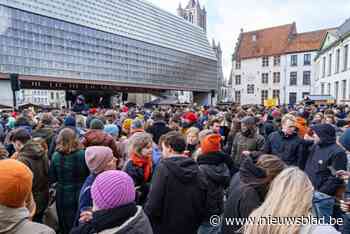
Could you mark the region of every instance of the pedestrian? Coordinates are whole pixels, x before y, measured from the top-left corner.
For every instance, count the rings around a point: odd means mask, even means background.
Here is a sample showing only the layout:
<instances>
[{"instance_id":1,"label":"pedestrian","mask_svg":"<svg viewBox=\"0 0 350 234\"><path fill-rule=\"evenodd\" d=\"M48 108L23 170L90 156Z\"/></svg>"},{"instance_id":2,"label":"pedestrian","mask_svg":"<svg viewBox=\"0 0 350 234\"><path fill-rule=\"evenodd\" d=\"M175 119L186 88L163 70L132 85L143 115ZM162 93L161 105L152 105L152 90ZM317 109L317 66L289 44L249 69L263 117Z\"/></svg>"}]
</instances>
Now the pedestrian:
<instances>
[{"instance_id":1,"label":"pedestrian","mask_svg":"<svg viewBox=\"0 0 350 234\"><path fill-rule=\"evenodd\" d=\"M84 146L86 148L90 146L105 146L110 148L113 152L114 157L118 160L120 156L118 153L117 145L116 142L113 137L105 132L104 131L104 126L103 122L99 119L98 120L97 118L92 120L90 124L90 128L81 141L81 142Z\"/></svg>"},{"instance_id":2,"label":"pedestrian","mask_svg":"<svg viewBox=\"0 0 350 234\"><path fill-rule=\"evenodd\" d=\"M304 144L302 140L297 133L296 122L296 118L292 115L288 114L282 117L282 129L274 132L267 138L265 143L263 152L266 154L272 154L277 156L281 158L287 165L298 166L303 170L305 158L304 160Z\"/></svg>"},{"instance_id":3,"label":"pedestrian","mask_svg":"<svg viewBox=\"0 0 350 234\"><path fill-rule=\"evenodd\" d=\"M47 113L44 113L41 118L39 123L34 131L33 130L32 137L35 138L40 138L44 139L48 147L49 146L50 146L55 134L53 129L52 126L52 122L53 118L51 114Z\"/></svg>"},{"instance_id":4,"label":"pedestrian","mask_svg":"<svg viewBox=\"0 0 350 234\"><path fill-rule=\"evenodd\" d=\"M116 170L116 160L113 156L113 152L109 147L101 146L91 146L86 149L85 154L85 158L86 164L90 171L90 175L86 179L80 191L79 200L79 205L77 218L75 223L78 223L79 218L84 221L84 217L81 216L85 210L86 211L91 210L93 206L91 195L91 187L94 181L98 175L105 171L110 170Z\"/></svg>"},{"instance_id":5,"label":"pedestrian","mask_svg":"<svg viewBox=\"0 0 350 234\"><path fill-rule=\"evenodd\" d=\"M224 191L229 185L231 177L231 172L230 170L233 166L233 160L229 156L224 154L221 149L221 136L217 134L212 134L205 137L201 143L201 150L202 154L198 156L197 161L200 169L203 173L208 183L207 206L208 211L207 216L204 221L199 228L198 234L203 234L210 233L215 234L220 232L220 226L214 226L210 224L210 217L215 216L219 216L223 213L224 199Z\"/></svg>"},{"instance_id":6,"label":"pedestrian","mask_svg":"<svg viewBox=\"0 0 350 234\"><path fill-rule=\"evenodd\" d=\"M281 172L272 182L267 196L262 205L251 213L249 217L253 220L253 223L248 223L243 229L245 234L255 234L278 233L287 233L304 234L308 233L313 234L339 234L331 225L300 224L294 223L290 223L287 225L284 223L278 223L278 225L273 225L265 223L257 223L264 217L268 217L279 218L279 220L283 221L285 217L293 217L297 218L306 217L312 217L312 202L314 189L312 184L305 173L296 167L290 167Z\"/></svg>"},{"instance_id":7,"label":"pedestrian","mask_svg":"<svg viewBox=\"0 0 350 234\"><path fill-rule=\"evenodd\" d=\"M79 194L82 186L86 178L89 174L89 170L87 167L85 160L85 152L80 145L78 137L75 131L69 128L65 128L58 134L56 151L53 155L49 173L50 179L50 184L57 183L56 188L56 203L59 222L60 233L68 234L73 226L73 225L78 208Z\"/></svg>"},{"instance_id":8,"label":"pedestrian","mask_svg":"<svg viewBox=\"0 0 350 234\"><path fill-rule=\"evenodd\" d=\"M47 154L47 150L37 141L33 140L26 143L19 152L17 160L18 160L25 164L32 171L33 175L33 184L32 191L35 203L36 203L36 212L33 221L40 223L42 224L43 220L44 213L48 205L49 199L49 182L48 180L49 162ZM42 139L43 143L46 147L46 143L44 139Z\"/></svg>"},{"instance_id":9,"label":"pedestrian","mask_svg":"<svg viewBox=\"0 0 350 234\"><path fill-rule=\"evenodd\" d=\"M310 149L305 168L305 172L309 177L316 190L334 197L338 189L344 187L343 181L332 174L332 171L345 170L347 169L347 156L345 150L336 144L336 131L332 125L328 124L319 124L321 125L316 125L311 128L313 132L314 145Z\"/></svg>"},{"instance_id":10,"label":"pedestrian","mask_svg":"<svg viewBox=\"0 0 350 234\"><path fill-rule=\"evenodd\" d=\"M227 198L224 209L223 220L231 218L247 218L253 210L259 207L265 199L270 183L286 166L284 162L279 157L272 155L261 155L256 162L250 157L248 156L244 158L238 172L232 177L229 188L227 192ZM232 225L226 223L222 223L222 234L234 234L241 228L243 224L236 223Z\"/></svg>"},{"instance_id":11,"label":"pedestrian","mask_svg":"<svg viewBox=\"0 0 350 234\"><path fill-rule=\"evenodd\" d=\"M169 128L164 120L164 116L160 113L161 112L155 111L152 115L153 124L152 125L150 128L146 129L146 132L150 133L153 137L153 141L157 144L159 143L159 138L163 135L169 132L171 129Z\"/></svg>"},{"instance_id":12,"label":"pedestrian","mask_svg":"<svg viewBox=\"0 0 350 234\"><path fill-rule=\"evenodd\" d=\"M109 233L120 234L153 234L153 232L149 221L142 208L135 203L135 188L132 178L124 172L115 170L110 170L102 173L97 176L91 188L91 196L93 200L93 207L92 211L86 211L84 215L85 217L89 217L89 221L81 223L79 227L73 229L71 234Z\"/></svg>"},{"instance_id":13,"label":"pedestrian","mask_svg":"<svg viewBox=\"0 0 350 234\"><path fill-rule=\"evenodd\" d=\"M189 155L187 156L192 157L193 153L199 148L199 129L195 127L192 127L188 129L186 133L186 144L187 142L186 149L186 155Z\"/></svg>"},{"instance_id":14,"label":"pedestrian","mask_svg":"<svg viewBox=\"0 0 350 234\"><path fill-rule=\"evenodd\" d=\"M153 179L150 192L145 207L145 211L151 222L154 233L180 234L191 234L196 233L199 227L204 220L207 214L206 205L207 184L203 174L200 172L199 167L194 160L188 157L184 153L186 146L186 141L180 132L170 132L165 135L162 147L163 151L163 159L160 163Z\"/></svg>"},{"instance_id":15,"label":"pedestrian","mask_svg":"<svg viewBox=\"0 0 350 234\"><path fill-rule=\"evenodd\" d=\"M45 225L30 221L30 215L29 211L25 206L26 202L31 196L33 175L30 169L21 162L11 159L0 160L0 233L13 234L20 234L24 233L29 234L35 234L39 233L44 234L55 234L55 231Z\"/></svg>"},{"instance_id":16,"label":"pedestrian","mask_svg":"<svg viewBox=\"0 0 350 234\"><path fill-rule=\"evenodd\" d=\"M147 197L149 191L149 187L152 176L152 171L153 167L152 156L153 145L152 136L147 133L136 133L131 139L129 143L129 159L126 163L124 170L126 173L130 175L134 182L137 189L137 202L143 205Z\"/></svg>"},{"instance_id":17,"label":"pedestrian","mask_svg":"<svg viewBox=\"0 0 350 234\"><path fill-rule=\"evenodd\" d=\"M19 128L14 130L13 131L11 134L10 141L14 147L15 151L15 153L10 157L13 159L17 159L18 157L18 153L23 147L31 138L31 136L29 132L25 129L23 128Z\"/></svg>"},{"instance_id":18,"label":"pedestrian","mask_svg":"<svg viewBox=\"0 0 350 234\"><path fill-rule=\"evenodd\" d=\"M235 163L236 167L239 167L241 160L242 155L248 156L249 155L254 155L258 154L263 151L265 141L263 136L257 133L256 125L256 121L254 117L248 116L241 119L241 128L240 132L236 134L232 147L232 151L231 155Z\"/></svg>"}]
</instances>

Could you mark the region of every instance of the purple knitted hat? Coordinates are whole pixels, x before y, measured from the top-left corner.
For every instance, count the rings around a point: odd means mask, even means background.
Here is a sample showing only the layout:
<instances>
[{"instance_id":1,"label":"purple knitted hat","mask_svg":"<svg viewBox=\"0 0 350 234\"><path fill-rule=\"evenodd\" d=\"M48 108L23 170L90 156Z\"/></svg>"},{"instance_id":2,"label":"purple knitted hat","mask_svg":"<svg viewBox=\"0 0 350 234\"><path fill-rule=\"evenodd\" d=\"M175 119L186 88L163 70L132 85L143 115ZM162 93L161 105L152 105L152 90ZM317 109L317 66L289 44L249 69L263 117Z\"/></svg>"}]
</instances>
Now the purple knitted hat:
<instances>
[{"instance_id":1,"label":"purple knitted hat","mask_svg":"<svg viewBox=\"0 0 350 234\"><path fill-rule=\"evenodd\" d=\"M122 171L114 170L109 170L111 171L106 171L97 176L91 188L91 195L95 205L100 209L108 209L115 208L131 203L135 201L135 190L134 183L131 177L126 173Z\"/></svg>"}]
</instances>

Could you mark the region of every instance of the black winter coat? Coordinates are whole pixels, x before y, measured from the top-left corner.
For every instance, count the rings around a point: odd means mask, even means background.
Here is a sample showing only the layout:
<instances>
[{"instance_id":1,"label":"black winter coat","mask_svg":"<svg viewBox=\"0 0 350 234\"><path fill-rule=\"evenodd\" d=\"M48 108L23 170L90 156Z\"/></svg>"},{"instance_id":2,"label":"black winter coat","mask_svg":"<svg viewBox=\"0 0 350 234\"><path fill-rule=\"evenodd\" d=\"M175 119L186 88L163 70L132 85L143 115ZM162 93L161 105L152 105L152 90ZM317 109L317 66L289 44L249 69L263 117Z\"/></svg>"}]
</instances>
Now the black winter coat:
<instances>
[{"instance_id":1,"label":"black winter coat","mask_svg":"<svg viewBox=\"0 0 350 234\"><path fill-rule=\"evenodd\" d=\"M266 176L265 172L261 169L255 166L252 159L249 157L245 157L242 162L240 167L240 171L232 178L228 192L228 198L225 204L223 219L224 220L236 218L247 218L253 210L259 207L263 202L265 198L267 191L266 185L262 182ZM227 222L222 222L222 234L235 234L237 230L241 229L241 224L227 225L226 226Z\"/></svg>"},{"instance_id":2,"label":"black winter coat","mask_svg":"<svg viewBox=\"0 0 350 234\"><path fill-rule=\"evenodd\" d=\"M333 168L335 171L342 170L347 170L347 156L345 150L336 144L336 134L335 130L332 125L326 124L320 124L312 127L312 130L318 135L320 139L319 143L312 146L309 154L305 169L306 175L307 173L316 190L329 195L334 196L338 188L343 185L343 181L339 178L335 177L332 173Z\"/></svg>"},{"instance_id":3,"label":"black winter coat","mask_svg":"<svg viewBox=\"0 0 350 234\"><path fill-rule=\"evenodd\" d=\"M145 212L148 216L152 225L154 233L165 234L192 234L197 233L198 228L204 220L207 213L206 205L207 183L204 175L200 172L199 167L193 159L185 157L176 157L167 158L161 161L159 165L156 173L152 180L151 188L145 208Z\"/></svg>"},{"instance_id":4,"label":"black winter coat","mask_svg":"<svg viewBox=\"0 0 350 234\"><path fill-rule=\"evenodd\" d=\"M198 156L197 161L201 170L205 176L208 183L207 204L208 212L207 217L207 221L213 215L219 215L219 216L223 213L224 197L224 191L229 185L231 177L228 167L225 162L224 154L220 152L212 153Z\"/></svg>"},{"instance_id":5,"label":"black winter coat","mask_svg":"<svg viewBox=\"0 0 350 234\"><path fill-rule=\"evenodd\" d=\"M144 213L141 207L137 206L133 203L120 207L106 210L101 210L93 213L93 218L90 222L82 224L78 227L73 229L70 234L89 234L100 233L107 230L110 231L107 233L120 234L137 234L141 233L148 234L153 234L151 226L147 217Z\"/></svg>"},{"instance_id":6,"label":"black winter coat","mask_svg":"<svg viewBox=\"0 0 350 234\"><path fill-rule=\"evenodd\" d=\"M303 169L303 161L305 150L304 146L303 141L295 132L292 136L287 136L281 131L275 131L269 135L265 142L264 149L264 154L272 154L277 156L283 160L288 166L298 166Z\"/></svg>"}]
</instances>

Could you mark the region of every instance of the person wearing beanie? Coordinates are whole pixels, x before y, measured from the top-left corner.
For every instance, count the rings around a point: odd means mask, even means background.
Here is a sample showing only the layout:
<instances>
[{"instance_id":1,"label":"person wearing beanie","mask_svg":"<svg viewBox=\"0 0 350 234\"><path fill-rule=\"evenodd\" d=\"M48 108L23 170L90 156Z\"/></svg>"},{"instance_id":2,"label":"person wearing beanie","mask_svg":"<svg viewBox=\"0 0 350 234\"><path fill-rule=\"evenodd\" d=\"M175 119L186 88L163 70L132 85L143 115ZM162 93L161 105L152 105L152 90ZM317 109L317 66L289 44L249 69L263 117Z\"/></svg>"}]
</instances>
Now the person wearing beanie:
<instances>
[{"instance_id":1,"label":"person wearing beanie","mask_svg":"<svg viewBox=\"0 0 350 234\"><path fill-rule=\"evenodd\" d=\"M108 135L109 134L117 141L119 137L119 129L117 125L113 124L106 124L104 127L104 133L105 131Z\"/></svg>"},{"instance_id":2,"label":"person wearing beanie","mask_svg":"<svg viewBox=\"0 0 350 234\"><path fill-rule=\"evenodd\" d=\"M68 234L72 228L77 214L78 208L79 194L82 186L85 180L89 175L90 173L85 161L85 151L80 148L82 148L77 135L73 129L69 128L63 128L60 132L57 138L57 143L56 150L52 157L49 172L49 180L50 184L56 183L56 206L59 224L60 233L64 234Z\"/></svg>"},{"instance_id":3,"label":"person wearing beanie","mask_svg":"<svg viewBox=\"0 0 350 234\"><path fill-rule=\"evenodd\" d=\"M69 115L70 116L67 116L64 120L64 126L67 127L76 127L76 121L74 117Z\"/></svg>"},{"instance_id":4,"label":"person wearing beanie","mask_svg":"<svg viewBox=\"0 0 350 234\"><path fill-rule=\"evenodd\" d=\"M170 234L190 234L197 233L199 227L207 214L206 202L208 186L204 176L196 162L191 158L187 157L184 153L186 146L186 141L182 134L174 131L168 133L162 137L162 143L163 157L152 180L152 183L145 208L145 212L150 220L155 234L161 234L165 233Z\"/></svg>"},{"instance_id":5,"label":"person wearing beanie","mask_svg":"<svg viewBox=\"0 0 350 234\"><path fill-rule=\"evenodd\" d=\"M112 151L109 147L101 146L91 146L86 149L85 154L85 158L86 164L90 171L90 175L86 179L81 189L79 197L79 205L77 219L78 217L82 218L81 215L83 211L87 210L93 206L92 202L91 193L91 187L96 177L103 172L109 170L116 170L116 162ZM79 222L76 220L76 224Z\"/></svg>"},{"instance_id":6,"label":"person wearing beanie","mask_svg":"<svg viewBox=\"0 0 350 234\"><path fill-rule=\"evenodd\" d=\"M132 119L125 119L122 123L122 136L124 136L128 137L130 133L130 129L133 121Z\"/></svg>"},{"instance_id":7,"label":"person wearing beanie","mask_svg":"<svg viewBox=\"0 0 350 234\"><path fill-rule=\"evenodd\" d=\"M182 115L181 120L181 132L184 136L186 133L187 129L193 126L197 123L198 119L198 118L196 114L192 112L186 112L186 113Z\"/></svg>"},{"instance_id":8,"label":"person wearing beanie","mask_svg":"<svg viewBox=\"0 0 350 234\"><path fill-rule=\"evenodd\" d=\"M147 133L142 132L138 133L135 133L132 137L128 143L129 147L128 154L129 152L129 160L126 162L123 170L131 176L134 181L135 185L139 187L137 201L139 204L143 204L146 200L149 189L149 185L152 175L153 164L152 159L153 143L151 135Z\"/></svg>"},{"instance_id":9,"label":"person wearing beanie","mask_svg":"<svg viewBox=\"0 0 350 234\"><path fill-rule=\"evenodd\" d=\"M224 190L229 186L231 175L231 169L233 173L233 160L221 150L221 136L217 134L212 134L205 137L201 142L201 152L202 154L198 156L197 160L200 170L204 173L205 177L208 182L208 200L207 202L208 210L206 219L203 222L198 231L199 234L212 233L218 233L219 227L212 226L209 221L210 217L214 215L220 216L223 212L224 202Z\"/></svg>"},{"instance_id":10,"label":"person wearing beanie","mask_svg":"<svg viewBox=\"0 0 350 234\"><path fill-rule=\"evenodd\" d=\"M47 234L54 234L55 231L44 225L30 221L30 215L28 210L25 206L27 200L31 198L32 185L33 175L30 169L22 163L11 159L0 160L0 233L17 234L25 233L32 234L40 233Z\"/></svg>"},{"instance_id":11,"label":"person wearing beanie","mask_svg":"<svg viewBox=\"0 0 350 234\"><path fill-rule=\"evenodd\" d=\"M137 206L135 202L136 193L135 186L131 177L123 171L111 170L99 174L93 183L91 189L91 198L92 196L94 206L92 211L86 211L84 215L87 218L88 222L82 222L79 227L73 229L71 234L79 234L102 233L108 229L108 233L123 234L133 234L137 233L148 234L153 234L151 225L141 206Z\"/></svg>"},{"instance_id":12,"label":"person wearing beanie","mask_svg":"<svg viewBox=\"0 0 350 234\"><path fill-rule=\"evenodd\" d=\"M305 165L304 148L303 139L300 138L297 132L296 123L296 118L290 114L286 114L282 119L282 127L281 129L270 134L266 139L263 152L266 154L271 154L275 155L279 157L289 166L299 166L302 170Z\"/></svg>"},{"instance_id":13,"label":"person wearing beanie","mask_svg":"<svg viewBox=\"0 0 350 234\"><path fill-rule=\"evenodd\" d=\"M264 145L265 140L263 136L258 133L257 132L256 118L249 116L247 116L241 119L241 127L240 132L237 133L232 144L231 156L235 163L235 165L238 169L240 164L242 155L246 156L250 155L255 156L262 152Z\"/></svg>"},{"instance_id":14,"label":"person wearing beanie","mask_svg":"<svg viewBox=\"0 0 350 234\"><path fill-rule=\"evenodd\" d=\"M313 132L313 136L314 144L309 151L306 163L305 170L316 190L331 196L335 196L338 189L341 189L344 185L341 179L332 174L331 168L337 171L342 170L347 170L347 162L348 164L347 156L345 150L336 143L336 131L332 125L328 124L319 124L311 127Z\"/></svg>"},{"instance_id":15,"label":"person wearing beanie","mask_svg":"<svg viewBox=\"0 0 350 234\"><path fill-rule=\"evenodd\" d=\"M47 155L47 148L43 148L47 146L45 140L40 138L38 140L34 140L27 142L19 152L18 156L18 160L20 161L30 168L33 174L33 184L32 191L35 203L36 203L36 212L33 220L42 224L44 213L48 205L49 199L49 184L48 179L49 161Z\"/></svg>"},{"instance_id":16,"label":"person wearing beanie","mask_svg":"<svg viewBox=\"0 0 350 234\"><path fill-rule=\"evenodd\" d=\"M86 148L90 146L105 146L110 148L113 152L114 157L118 160L120 157L120 155L118 151L116 140L109 134L104 131L104 125L102 121L98 119L93 119L90 125L90 129L86 132L81 141L81 142L84 146Z\"/></svg>"},{"instance_id":17,"label":"person wearing beanie","mask_svg":"<svg viewBox=\"0 0 350 234\"><path fill-rule=\"evenodd\" d=\"M133 120L131 125L130 128L130 133L131 135L137 132L144 132L143 124L142 121L136 119L134 120Z\"/></svg>"}]
</instances>

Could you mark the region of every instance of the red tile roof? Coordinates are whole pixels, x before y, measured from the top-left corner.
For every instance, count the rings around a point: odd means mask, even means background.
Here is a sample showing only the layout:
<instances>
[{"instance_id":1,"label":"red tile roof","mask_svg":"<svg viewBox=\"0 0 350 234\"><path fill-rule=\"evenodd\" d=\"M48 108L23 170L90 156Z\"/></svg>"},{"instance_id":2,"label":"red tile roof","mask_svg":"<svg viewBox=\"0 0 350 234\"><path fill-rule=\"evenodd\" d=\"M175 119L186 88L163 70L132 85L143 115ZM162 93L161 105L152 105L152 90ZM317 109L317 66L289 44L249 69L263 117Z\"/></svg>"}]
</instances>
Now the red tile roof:
<instances>
[{"instance_id":1,"label":"red tile roof","mask_svg":"<svg viewBox=\"0 0 350 234\"><path fill-rule=\"evenodd\" d=\"M297 52L317 50L320 46L324 36L328 30L328 29L311 32L302 33L298 34L297 32L295 23L284 25L275 27L267 28L259 30L247 32L241 34L239 43L235 54L237 58L244 59L266 56L280 55L280 54ZM257 39L254 41L254 37Z\"/></svg>"},{"instance_id":2,"label":"red tile roof","mask_svg":"<svg viewBox=\"0 0 350 234\"><path fill-rule=\"evenodd\" d=\"M308 51L312 51L320 49L321 45L322 42L327 32L328 31L333 29L324 29L322 30L314 31L310 32L302 33L295 35L291 41L288 44L286 48L285 53L291 53Z\"/></svg>"}]
</instances>

